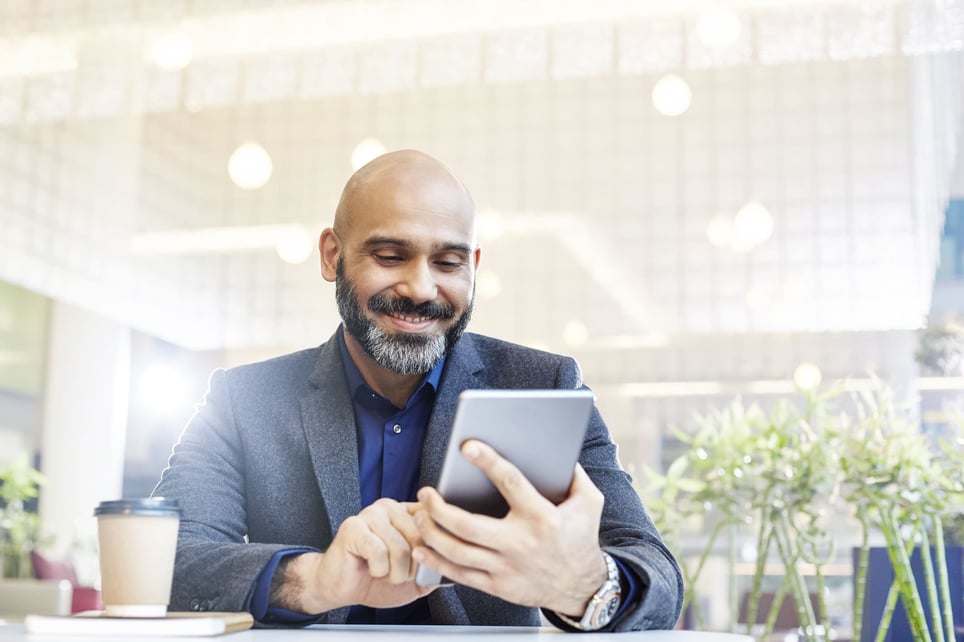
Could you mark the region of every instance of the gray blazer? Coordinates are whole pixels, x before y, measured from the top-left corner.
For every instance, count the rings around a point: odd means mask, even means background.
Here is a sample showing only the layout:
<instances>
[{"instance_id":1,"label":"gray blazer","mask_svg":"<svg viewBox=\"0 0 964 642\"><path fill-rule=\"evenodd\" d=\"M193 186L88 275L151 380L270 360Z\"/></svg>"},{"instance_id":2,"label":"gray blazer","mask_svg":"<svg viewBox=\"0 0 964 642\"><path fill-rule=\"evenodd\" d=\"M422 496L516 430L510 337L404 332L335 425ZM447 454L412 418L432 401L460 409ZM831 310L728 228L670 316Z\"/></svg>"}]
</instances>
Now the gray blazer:
<instances>
[{"instance_id":1,"label":"gray blazer","mask_svg":"<svg viewBox=\"0 0 964 642\"><path fill-rule=\"evenodd\" d=\"M179 500L182 511L171 603L172 610L248 611L255 580L275 552L294 547L312 547L324 552L343 520L361 510L355 417L336 336L317 348L212 373L208 393L182 434L154 494ZM673 627L680 612L683 588L678 565L663 543L617 459L616 447L600 414L594 409L579 461L606 498L600 530L600 545L635 573L644 588L642 599L609 627L615 631ZM424 441L419 485L436 484L459 393L467 389L504 388L578 388L583 386L580 369L573 359L531 349L467 332L449 353ZM539 625L538 610L515 605L458 584L436 590L428 597L432 620L436 624ZM344 624L349 607L332 610L320 621Z\"/></svg>"}]
</instances>

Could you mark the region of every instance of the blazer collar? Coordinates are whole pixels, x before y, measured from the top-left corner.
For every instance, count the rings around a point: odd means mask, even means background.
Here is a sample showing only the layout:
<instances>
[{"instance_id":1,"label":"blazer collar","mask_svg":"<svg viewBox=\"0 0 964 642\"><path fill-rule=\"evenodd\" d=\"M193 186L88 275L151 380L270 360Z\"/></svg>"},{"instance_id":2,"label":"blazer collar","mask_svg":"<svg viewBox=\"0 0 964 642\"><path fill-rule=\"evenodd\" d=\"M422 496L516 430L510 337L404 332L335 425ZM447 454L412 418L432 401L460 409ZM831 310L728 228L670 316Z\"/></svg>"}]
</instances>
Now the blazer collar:
<instances>
[{"instance_id":1,"label":"blazer collar","mask_svg":"<svg viewBox=\"0 0 964 642\"><path fill-rule=\"evenodd\" d=\"M353 406L336 337L333 337L319 347L315 366L308 379L312 386L301 400L302 422L313 467L322 495L333 535L344 520L360 511L360 499L357 438Z\"/></svg>"}]
</instances>

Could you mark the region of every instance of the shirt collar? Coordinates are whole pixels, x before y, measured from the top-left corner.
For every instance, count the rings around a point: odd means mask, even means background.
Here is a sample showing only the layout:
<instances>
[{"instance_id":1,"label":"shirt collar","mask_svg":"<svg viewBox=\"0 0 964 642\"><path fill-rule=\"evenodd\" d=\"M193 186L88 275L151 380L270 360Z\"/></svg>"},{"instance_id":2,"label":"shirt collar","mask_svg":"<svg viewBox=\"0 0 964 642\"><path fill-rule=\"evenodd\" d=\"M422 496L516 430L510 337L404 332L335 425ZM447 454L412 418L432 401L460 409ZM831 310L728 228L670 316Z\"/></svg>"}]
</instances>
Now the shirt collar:
<instances>
[{"instance_id":1,"label":"shirt collar","mask_svg":"<svg viewBox=\"0 0 964 642\"><path fill-rule=\"evenodd\" d=\"M354 395L360 387L367 391L371 390L351 356L344 337L346 330L342 324L337 333L339 345L344 366L347 383L350 391ZM447 356L444 355L439 361L429 372L413 393L412 397L418 394L424 386L429 385L436 393Z\"/></svg>"}]
</instances>

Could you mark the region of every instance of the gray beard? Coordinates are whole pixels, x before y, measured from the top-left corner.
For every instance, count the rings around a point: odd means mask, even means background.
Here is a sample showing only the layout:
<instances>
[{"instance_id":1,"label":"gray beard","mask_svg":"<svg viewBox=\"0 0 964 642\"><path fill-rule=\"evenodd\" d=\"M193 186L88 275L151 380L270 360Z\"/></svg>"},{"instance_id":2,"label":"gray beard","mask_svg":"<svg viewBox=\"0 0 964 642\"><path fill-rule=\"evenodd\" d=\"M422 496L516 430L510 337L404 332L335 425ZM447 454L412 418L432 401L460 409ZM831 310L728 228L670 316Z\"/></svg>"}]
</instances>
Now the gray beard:
<instances>
[{"instance_id":1,"label":"gray beard","mask_svg":"<svg viewBox=\"0 0 964 642\"><path fill-rule=\"evenodd\" d=\"M407 333L389 335L378 327L362 310L354 284L344 273L343 262L340 258L336 266L336 299L339 311L346 329L378 365L393 372L404 375L425 374L435 367L463 333L470 319L474 302L474 291L467 308L454 324L445 332L430 335ZM427 308L426 315L441 318L452 318L455 312L431 302L414 308ZM382 297L369 300L369 308L381 312L385 307L394 305L407 308L412 304L408 300L392 302ZM409 309L409 313L418 314L415 309Z\"/></svg>"},{"instance_id":2,"label":"gray beard","mask_svg":"<svg viewBox=\"0 0 964 642\"><path fill-rule=\"evenodd\" d=\"M422 341L413 341L413 335L404 334L396 337L390 336L373 324L369 324L364 339L360 341L373 360L381 366L399 374L423 374L432 370L445 354L447 348L445 335L418 336Z\"/></svg>"}]
</instances>

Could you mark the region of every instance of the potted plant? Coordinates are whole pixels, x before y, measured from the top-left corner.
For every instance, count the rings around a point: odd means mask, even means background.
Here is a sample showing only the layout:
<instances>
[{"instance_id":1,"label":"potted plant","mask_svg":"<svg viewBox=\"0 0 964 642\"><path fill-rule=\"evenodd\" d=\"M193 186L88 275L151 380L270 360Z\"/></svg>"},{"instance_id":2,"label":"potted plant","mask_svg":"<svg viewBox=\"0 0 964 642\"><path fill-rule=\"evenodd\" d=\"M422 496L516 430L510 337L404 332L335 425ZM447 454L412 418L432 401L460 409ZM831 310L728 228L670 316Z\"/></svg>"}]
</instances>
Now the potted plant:
<instances>
[{"instance_id":1,"label":"potted plant","mask_svg":"<svg viewBox=\"0 0 964 642\"><path fill-rule=\"evenodd\" d=\"M819 568L834 555L833 542L826 528L827 518L825 508L835 495L833 449L838 437L838 424L829 411L828 400L839 392L835 391L805 396L802 409L790 399L780 399L768 415L756 404L746 405L738 398L727 407L697 418L695 433L677 432L687 450L670 465L665 476L649 471L650 484L644 490L647 505L668 543L680 557L687 588L685 604L694 610L697 621L704 625L693 588L722 535L730 564L730 622L737 623L739 608L735 583L736 547L740 539L752 541L757 555L746 607L747 632L753 633L763 592L765 563L772 555L781 561L786 572L767 613L762 637L771 633L785 597L791 596L807 639L815 639L821 626L826 626L826 605L814 610L810 597L810 591L799 569L801 564L815 565L818 585L824 582ZM707 534L705 543L694 563L688 563L681 546L684 533L695 528Z\"/></svg>"},{"instance_id":2,"label":"potted plant","mask_svg":"<svg viewBox=\"0 0 964 642\"><path fill-rule=\"evenodd\" d=\"M730 565L730 620L735 628L738 612L735 585L736 546L740 538L754 543L757 554L745 611L746 631L753 634L763 594L765 562L775 557L785 571L767 613L761 639L772 633L782 601L791 598L804 639L819 640L830 631L823 568L836 557L835 542L828 526L833 520L854 519L861 534L855 574L857 595L854 604L855 639L860 639L870 533L882 534L895 575L893 585L878 631L886 631L898 597L908 606L915 641L953 640L953 622L946 607L950 599L943 549L943 520L964 495L960 443L936 450L900 410L889 387L876 380L872 390L848 399L841 384L822 392L800 392L800 397L779 399L769 414L738 399L725 408L697 418L695 431L677 433L686 450L661 475L650 470L644 499L666 540L680 560L687 585L686 604L702 619L694 589L709 556L725 543ZM913 549L930 556L932 543L935 557L923 582L931 612L926 614L910 561ZM682 545L686 534L695 530L705 534L704 544L692 563L688 561ZM816 605L801 567L806 565L813 569Z\"/></svg>"},{"instance_id":3,"label":"potted plant","mask_svg":"<svg viewBox=\"0 0 964 642\"><path fill-rule=\"evenodd\" d=\"M943 524L955 511L964 496L964 458L961 439L934 447L894 401L893 392L885 386L878 386L858 396L856 419L848 427L840 448L841 482L844 496L853 509L861 530L861 543L855 562L854 640L880 639L891 624L899 598L905 612L912 640L922 642L954 640L953 604ZM877 565L875 570L892 579L879 617L865 618L863 612L870 556L869 535L873 530L883 534L890 566ZM876 638L863 631L864 623L878 622Z\"/></svg>"},{"instance_id":4,"label":"potted plant","mask_svg":"<svg viewBox=\"0 0 964 642\"><path fill-rule=\"evenodd\" d=\"M30 465L26 454L22 454L14 459L8 466L0 471L0 561L2 565L0 576L7 578L32 578L33 574L30 553L37 544L39 536L39 521L37 513L26 510L25 503L37 497L44 479L40 472Z\"/></svg>"}]
</instances>

